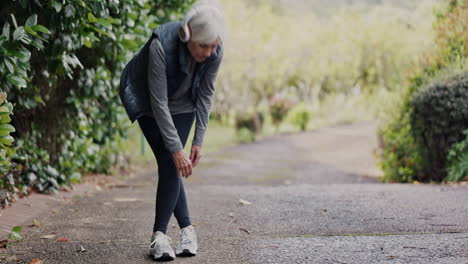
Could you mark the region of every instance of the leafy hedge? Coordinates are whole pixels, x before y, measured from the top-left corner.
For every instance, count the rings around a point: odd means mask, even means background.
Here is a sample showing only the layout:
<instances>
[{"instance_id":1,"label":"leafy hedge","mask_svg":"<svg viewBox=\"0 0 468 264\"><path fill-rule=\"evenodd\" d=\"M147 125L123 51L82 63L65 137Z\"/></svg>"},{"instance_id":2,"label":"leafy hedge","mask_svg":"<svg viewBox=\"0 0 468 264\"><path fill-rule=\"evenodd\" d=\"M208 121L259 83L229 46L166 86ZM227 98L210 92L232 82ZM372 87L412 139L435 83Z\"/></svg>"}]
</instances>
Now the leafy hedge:
<instances>
[{"instance_id":1,"label":"leafy hedge","mask_svg":"<svg viewBox=\"0 0 468 264\"><path fill-rule=\"evenodd\" d=\"M465 139L453 145L448 154L448 174L445 180L448 181L457 181L468 180L468 130L463 131L465 135Z\"/></svg>"},{"instance_id":2,"label":"leafy hedge","mask_svg":"<svg viewBox=\"0 0 468 264\"><path fill-rule=\"evenodd\" d=\"M0 181L2 189L21 194L27 193L30 185L39 191L54 191L62 184L78 181L83 173L94 172L107 172L119 159L117 152L118 141L124 136L128 123L118 96L118 82L121 70L130 57L148 38L152 30L159 24L180 16L191 5L191 0L154 0L104 1L82 0L15 1L11 0L0 3L0 27L2 31L0 38L0 89L8 95L8 100L15 106L11 124L17 129L13 136L17 139L14 146L13 167L2 174ZM8 194L2 197L8 200Z\"/></svg>"},{"instance_id":3,"label":"leafy hedge","mask_svg":"<svg viewBox=\"0 0 468 264\"><path fill-rule=\"evenodd\" d=\"M410 117L411 121L412 131L421 150L421 154L423 158L427 163L423 170L426 177L419 180L431 180L442 181L447 175L447 154L452 145L464 139L463 131L468 128L468 72L465 73L456 75L447 80L434 84L418 93L412 101L413 110Z\"/></svg>"},{"instance_id":4,"label":"leafy hedge","mask_svg":"<svg viewBox=\"0 0 468 264\"><path fill-rule=\"evenodd\" d=\"M432 86L432 81L437 80L442 76L450 76L452 72L466 68L466 60L468 52L464 43L468 43L468 0L451 0L437 11L437 20L434 27L436 34L434 51L422 58L421 63L408 78L407 89L397 110L379 131L382 145L380 164L384 172L384 181L391 182L411 182L415 180L424 181L441 181L445 175L447 154L450 144L460 139L463 127L467 123L461 118L450 115L449 122L461 122L454 127L447 128L447 117L441 115L434 117L427 116L423 112L430 108L431 113L435 111L439 113L445 110L440 109L434 109L433 103L437 104L439 108L445 105L444 109L449 110L452 115L466 115L466 101L456 99L461 88L450 92L450 96L431 89L424 89ZM443 125L443 129L438 130L429 124L431 120ZM449 82L441 85L447 87L454 86ZM448 97L452 98L450 102L444 101ZM435 143L440 139L445 140L444 142Z\"/></svg>"}]
</instances>

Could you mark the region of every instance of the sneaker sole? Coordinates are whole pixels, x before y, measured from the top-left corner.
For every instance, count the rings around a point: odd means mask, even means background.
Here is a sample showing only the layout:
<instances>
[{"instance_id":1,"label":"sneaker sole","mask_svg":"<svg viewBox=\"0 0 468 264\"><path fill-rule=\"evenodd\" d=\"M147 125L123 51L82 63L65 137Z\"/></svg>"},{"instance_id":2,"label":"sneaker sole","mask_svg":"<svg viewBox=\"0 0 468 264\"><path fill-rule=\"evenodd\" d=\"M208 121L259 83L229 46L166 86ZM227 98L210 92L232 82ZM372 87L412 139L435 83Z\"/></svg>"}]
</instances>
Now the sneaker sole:
<instances>
[{"instance_id":1,"label":"sneaker sole","mask_svg":"<svg viewBox=\"0 0 468 264\"><path fill-rule=\"evenodd\" d=\"M194 256L197 254L195 253L194 253L187 249L184 249L182 252L177 254L177 256Z\"/></svg>"},{"instance_id":2,"label":"sneaker sole","mask_svg":"<svg viewBox=\"0 0 468 264\"><path fill-rule=\"evenodd\" d=\"M156 260L165 261L174 260L175 258L168 253L164 253L159 257L158 257L155 255L153 255L153 258Z\"/></svg>"}]
</instances>

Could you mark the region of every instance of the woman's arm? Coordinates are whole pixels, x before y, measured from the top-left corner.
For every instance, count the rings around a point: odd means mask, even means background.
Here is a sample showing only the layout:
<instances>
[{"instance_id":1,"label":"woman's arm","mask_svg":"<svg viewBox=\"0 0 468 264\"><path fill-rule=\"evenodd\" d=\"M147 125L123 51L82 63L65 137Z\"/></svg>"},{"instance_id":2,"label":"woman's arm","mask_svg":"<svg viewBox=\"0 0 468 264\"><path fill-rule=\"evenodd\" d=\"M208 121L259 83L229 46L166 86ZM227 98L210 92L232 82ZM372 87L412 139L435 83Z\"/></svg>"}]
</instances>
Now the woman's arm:
<instances>
[{"instance_id":1,"label":"woman's arm","mask_svg":"<svg viewBox=\"0 0 468 264\"><path fill-rule=\"evenodd\" d=\"M208 123L209 115L211 108L215 89L214 85L219 69L223 56L223 52L220 48L220 52L217 57L216 60L211 63L208 66L207 70L201 80L196 102L196 124L195 133L192 145L192 152L190 157L194 167L195 167L201 157L200 153Z\"/></svg>"},{"instance_id":2,"label":"woman's arm","mask_svg":"<svg viewBox=\"0 0 468 264\"><path fill-rule=\"evenodd\" d=\"M152 112L161 133L167 149L172 153L176 152L183 149L182 144L178 135L171 116L168 105L166 70L165 54L159 40L155 38L152 42L150 46L148 62L148 85Z\"/></svg>"},{"instance_id":3,"label":"woman's arm","mask_svg":"<svg viewBox=\"0 0 468 264\"><path fill-rule=\"evenodd\" d=\"M190 161L183 150L183 146L181 142L171 116L168 105L166 65L164 52L159 40L155 38L152 42L150 46L148 62L148 86L152 111L161 133L163 140L168 151L172 153L173 159L178 172L182 172L180 176L187 177L192 174L192 165Z\"/></svg>"}]
</instances>

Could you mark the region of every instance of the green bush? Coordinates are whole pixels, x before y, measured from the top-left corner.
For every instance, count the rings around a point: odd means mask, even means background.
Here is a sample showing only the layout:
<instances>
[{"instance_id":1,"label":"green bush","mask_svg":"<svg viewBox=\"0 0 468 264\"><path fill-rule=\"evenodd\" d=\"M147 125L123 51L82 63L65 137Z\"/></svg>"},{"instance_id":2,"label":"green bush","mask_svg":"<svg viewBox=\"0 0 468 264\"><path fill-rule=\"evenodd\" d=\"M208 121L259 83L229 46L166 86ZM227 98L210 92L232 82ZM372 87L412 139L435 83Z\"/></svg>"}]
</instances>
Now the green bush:
<instances>
[{"instance_id":1,"label":"green bush","mask_svg":"<svg viewBox=\"0 0 468 264\"><path fill-rule=\"evenodd\" d=\"M379 164L384 173L383 182L411 182L423 175L419 174L423 165L423 160L418 150L418 147L412 134L408 113L403 113L403 116L400 117L387 124L384 128L379 131L382 141L380 146L382 150L381 157Z\"/></svg>"},{"instance_id":2,"label":"green bush","mask_svg":"<svg viewBox=\"0 0 468 264\"><path fill-rule=\"evenodd\" d=\"M437 22L433 25L436 33L435 46L431 53L424 56L409 76L406 84L406 89L395 109L391 111L387 110L389 118L379 130L379 137L381 141L381 154L379 163L384 172L383 181L394 182L430 181L432 180L439 181L443 179L444 166L447 152L448 142L453 142L454 131L443 122L448 122L445 116L433 117L427 116L423 109L434 112L442 113L441 109L433 109L428 95L418 95L434 84L446 79L439 76L452 76L454 72L464 69L466 70L466 58L468 54L468 50L462 43L468 43L468 25L466 21L468 17L468 1L462 1L452 0L437 10ZM438 144L433 137L434 130L425 131L421 125L425 124L430 127L429 118L443 125L446 131L439 130L436 136L447 141L439 143L447 147L435 149L428 149ZM459 134L464 130L460 127L468 122L459 119L461 116L449 116L450 120L461 120L456 126ZM456 94L450 94L457 104L465 104L462 109L466 109L466 101L456 99ZM425 109L420 106L416 109L414 104L421 100L426 100ZM465 115L456 109L451 115ZM438 106L450 103L439 100ZM446 95L440 93L441 99ZM435 153L442 150L446 153ZM436 164L430 164L436 159ZM446 86L453 86L449 82ZM451 110L453 106L447 105Z\"/></svg>"},{"instance_id":3,"label":"green bush","mask_svg":"<svg viewBox=\"0 0 468 264\"><path fill-rule=\"evenodd\" d=\"M279 96L275 96L270 100L269 109L273 124L275 125L277 129L288 113L291 109L292 108L292 104L290 100L284 97Z\"/></svg>"},{"instance_id":4,"label":"green bush","mask_svg":"<svg viewBox=\"0 0 468 264\"><path fill-rule=\"evenodd\" d=\"M468 180L468 130L464 131L465 136L464 140L453 145L451 149L448 152L447 160L448 164L448 174L444 181L459 181Z\"/></svg>"},{"instance_id":5,"label":"green bush","mask_svg":"<svg viewBox=\"0 0 468 264\"><path fill-rule=\"evenodd\" d=\"M253 113L237 113L235 119L235 124L236 134L240 142L245 143L252 142L256 140L257 134L261 132L263 126L264 120L263 113L259 112L255 112Z\"/></svg>"},{"instance_id":6,"label":"green bush","mask_svg":"<svg viewBox=\"0 0 468 264\"><path fill-rule=\"evenodd\" d=\"M289 115L290 115L290 120L293 125L297 126L300 130L305 131L310 120L311 116L311 112L309 111L304 103L300 103L292 109Z\"/></svg>"},{"instance_id":7,"label":"green bush","mask_svg":"<svg viewBox=\"0 0 468 264\"><path fill-rule=\"evenodd\" d=\"M413 109L410 115L412 131L420 148L423 159L427 162L423 173L425 177L418 180L425 181L433 180L442 181L446 176L447 159L447 154L451 146L463 139L463 131L468 128L468 72L456 75L446 80L433 84L428 87L421 90L411 102Z\"/></svg>"},{"instance_id":8,"label":"green bush","mask_svg":"<svg viewBox=\"0 0 468 264\"><path fill-rule=\"evenodd\" d=\"M9 134L15 132L15 128L9 124L11 121L11 117L9 116L13 114L13 105L5 100L7 96L5 93L0 93L0 174L4 175L3 174L9 171L11 164L11 158L14 153L14 149L10 147L13 144L14 138Z\"/></svg>"}]
</instances>

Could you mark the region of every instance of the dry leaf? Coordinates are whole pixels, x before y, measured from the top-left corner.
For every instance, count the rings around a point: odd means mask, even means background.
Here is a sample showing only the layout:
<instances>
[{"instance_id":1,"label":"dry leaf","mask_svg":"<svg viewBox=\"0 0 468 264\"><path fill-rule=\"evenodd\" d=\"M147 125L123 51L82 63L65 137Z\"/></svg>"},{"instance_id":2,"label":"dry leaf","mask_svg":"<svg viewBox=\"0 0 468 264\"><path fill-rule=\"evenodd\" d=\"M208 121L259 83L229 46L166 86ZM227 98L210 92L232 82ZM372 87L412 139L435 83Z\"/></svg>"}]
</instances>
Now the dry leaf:
<instances>
[{"instance_id":1,"label":"dry leaf","mask_svg":"<svg viewBox=\"0 0 468 264\"><path fill-rule=\"evenodd\" d=\"M34 259L32 259L30 263L31 264L42 264L44 263L40 260L36 258Z\"/></svg>"},{"instance_id":2,"label":"dry leaf","mask_svg":"<svg viewBox=\"0 0 468 264\"><path fill-rule=\"evenodd\" d=\"M84 248L84 247L80 245L80 249L76 251L79 253L83 252L87 252L88 250Z\"/></svg>"},{"instance_id":3,"label":"dry leaf","mask_svg":"<svg viewBox=\"0 0 468 264\"><path fill-rule=\"evenodd\" d=\"M6 246L8 242L8 240L1 240L0 243L0 248L5 248L8 246Z\"/></svg>"},{"instance_id":4,"label":"dry leaf","mask_svg":"<svg viewBox=\"0 0 468 264\"><path fill-rule=\"evenodd\" d=\"M0 95L0 104L3 104L7 98L7 94L3 92L1 92Z\"/></svg>"},{"instance_id":5,"label":"dry leaf","mask_svg":"<svg viewBox=\"0 0 468 264\"><path fill-rule=\"evenodd\" d=\"M248 201L241 199L240 198L239 202L244 205L251 205L252 203Z\"/></svg>"},{"instance_id":6,"label":"dry leaf","mask_svg":"<svg viewBox=\"0 0 468 264\"><path fill-rule=\"evenodd\" d=\"M56 242L69 242L69 240L65 237L61 237L57 239Z\"/></svg>"},{"instance_id":7,"label":"dry leaf","mask_svg":"<svg viewBox=\"0 0 468 264\"><path fill-rule=\"evenodd\" d=\"M114 201L119 202L134 202L139 200L135 198L134 198L115 198Z\"/></svg>"},{"instance_id":8,"label":"dry leaf","mask_svg":"<svg viewBox=\"0 0 468 264\"><path fill-rule=\"evenodd\" d=\"M240 227L239 229L242 231L247 232L245 233L250 234L250 230L249 232L247 229Z\"/></svg>"},{"instance_id":9,"label":"dry leaf","mask_svg":"<svg viewBox=\"0 0 468 264\"><path fill-rule=\"evenodd\" d=\"M40 222L38 220L34 219L33 222L33 226L37 227L41 226Z\"/></svg>"},{"instance_id":10,"label":"dry leaf","mask_svg":"<svg viewBox=\"0 0 468 264\"><path fill-rule=\"evenodd\" d=\"M51 239L55 237L55 235L45 235L40 237L42 239Z\"/></svg>"}]
</instances>

